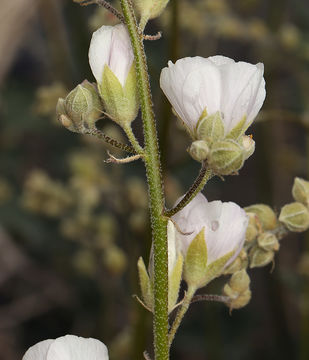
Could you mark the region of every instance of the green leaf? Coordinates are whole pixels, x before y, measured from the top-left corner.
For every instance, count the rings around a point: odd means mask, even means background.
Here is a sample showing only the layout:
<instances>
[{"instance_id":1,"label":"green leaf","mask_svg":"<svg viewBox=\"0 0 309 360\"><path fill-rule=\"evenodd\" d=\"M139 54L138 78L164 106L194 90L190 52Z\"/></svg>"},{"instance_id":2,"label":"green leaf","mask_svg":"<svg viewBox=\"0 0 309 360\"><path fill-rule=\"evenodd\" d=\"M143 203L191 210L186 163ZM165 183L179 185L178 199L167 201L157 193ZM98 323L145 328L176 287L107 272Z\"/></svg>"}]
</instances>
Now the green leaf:
<instances>
[{"instance_id":1,"label":"green leaf","mask_svg":"<svg viewBox=\"0 0 309 360\"><path fill-rule=\"evenodd\" d=\"M141 256L138 260L137 264L140 283L141 292L143 300L148 308L153 309L153 293L151 284L148 273L147 271L142 257Z\"/></svg>"},{"instance_id":2,"label":"green leaf","mask_svg":"<svg viewBox=\"0 0 309 360\"><path fill-rule=\"evenodd\" d=\"M204 279L207 267L207 248L205 240L205 227L198 233L189 246L185 260L184 267L184 278L188 285L198 288L200 287L200 283Z\"/></svg>"}]
</instances>

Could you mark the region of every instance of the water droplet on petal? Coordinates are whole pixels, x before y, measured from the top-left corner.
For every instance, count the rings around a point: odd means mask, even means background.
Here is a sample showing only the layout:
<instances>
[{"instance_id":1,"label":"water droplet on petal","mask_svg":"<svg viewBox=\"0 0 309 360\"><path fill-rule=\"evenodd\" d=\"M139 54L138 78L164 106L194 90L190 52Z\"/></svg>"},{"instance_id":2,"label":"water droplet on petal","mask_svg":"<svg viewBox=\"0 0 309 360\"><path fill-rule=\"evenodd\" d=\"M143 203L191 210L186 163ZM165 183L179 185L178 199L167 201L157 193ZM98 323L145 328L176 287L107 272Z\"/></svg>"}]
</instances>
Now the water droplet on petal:
<instances>
[{"instance_id":1,"label":"water droplet on petal","mask_svg":"<svg viewBox=\"0 0 309 360\"><path fill-rule=\"evenodd\" d=\"M212 231L216 231L219 227L219 222L215 220L211 222L211 227Z\"/></svg>"}]
</instances>

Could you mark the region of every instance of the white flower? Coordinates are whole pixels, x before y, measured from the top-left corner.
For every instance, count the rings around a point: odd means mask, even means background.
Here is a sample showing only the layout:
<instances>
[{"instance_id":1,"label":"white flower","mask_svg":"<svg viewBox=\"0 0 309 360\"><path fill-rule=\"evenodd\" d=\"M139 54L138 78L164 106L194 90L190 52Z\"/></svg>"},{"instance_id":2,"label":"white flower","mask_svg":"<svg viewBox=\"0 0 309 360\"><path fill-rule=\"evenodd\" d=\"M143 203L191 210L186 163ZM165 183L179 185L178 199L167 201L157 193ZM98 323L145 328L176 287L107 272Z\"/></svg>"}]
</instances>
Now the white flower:
<instances>
[{"instance_id":1,"label":"white flower","mask_svg":"<svg viewBox=\"0 0 309 360\"><path fill-rule=\"evenodd\" d=\"M168 66L162 70L160 80L160 86L172 105L178 116L180 117L193 135L194 130L202 113L206 109L207 115L211 115L219 111L223 119L226 136L246 115L246 124L249 126L257 115L265 99L265 82L263 77L264 67L261 62L255 65L244 62L236 62L228 57L220 56L207 57L209 58L195 57L189 57L178 60L174 65L170 60Z\"/></svg>"},{"instance_id":2,"label":"white flower","mask_svg":"<svg viewBox=\"0 0 309 360\"><path fill-rule=\"evenodd\" d=\"M133 62L134 56L128 32L126 26L122 24L119 24L115 26L103 26L93 33L89 50L89 62L93 73L98 83L102 83L102 78L105 65L107 65L117 78L122 86L124 86Z\"/></svg>"},{"instance_id":3,"label":"white flower","mask_svg":"<svg viewBox=\"0 0 309 360\"><path fill-rule=\"evenodd\" d=\"M98 340L90 338L84 338L71 335L65 335L67 336L60 337L54 340L49 339L49 340L42 341L29 348L21 360L93 360L108 360L108 351L106 346Z\"/></svg>"},{"instance_id":4,"label":"white flower","mask_svg":"<svg viewBox=\"0 0 309 360\"><path fill-rule=\"evenodd\" d=\"M200 192L189 204L176 214L172 218L176 223L182 233L178 232L176 236L178 243L182 250L183 255L185 256L189 246L197 234L204 228L204 232L207 249L207 266L222 257L233 251L235 252L225 265L226 266L236 258L243 246L245 240L245 236L248 223L248 218L245 211L236 204L232 202L227 202L215 201L209 202Z\"/></svg>"}]
</instances>

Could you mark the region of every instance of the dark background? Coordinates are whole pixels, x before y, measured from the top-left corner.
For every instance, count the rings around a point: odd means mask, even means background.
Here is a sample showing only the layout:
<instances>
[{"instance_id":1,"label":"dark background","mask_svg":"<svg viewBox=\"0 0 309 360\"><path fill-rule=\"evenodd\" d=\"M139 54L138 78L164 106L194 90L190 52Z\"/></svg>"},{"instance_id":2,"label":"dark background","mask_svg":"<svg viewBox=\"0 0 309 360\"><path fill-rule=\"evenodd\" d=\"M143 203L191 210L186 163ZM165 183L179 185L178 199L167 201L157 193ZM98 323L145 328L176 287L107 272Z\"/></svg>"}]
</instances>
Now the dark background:
<instances>
[{"instance_id":1,"label":"dark background","mask_svg":"<svg viewBox=\"0 0 309 360\"><path fill-rule=\"evenodd\" d=\"M111 359L142 359L143 349L151 349L151 317L130 295L138 293L136 262L141 254L147 262L150 244L146 188L142 163L119 166L104 163L107 147L96 140L68 132L57 123L55 113L56 101L84 79L94 80L88 64L87 53L92 31L104 24L115 24L115 19L104 10L93 6L83 8L69 0L0 0L0 117L0 359L19 360L28 347L41 340L70 333L102 340L109 348ZM160 70L171 59L194 55L208 56L219 54L254 63L264 62L267 96L262 111L250 130L256 142L256 151L237 176L211 180L205 192L209 200L236 201L241 207L262 201L278 211L282 205L292 201L291 188L295 176L309 178L309 12L308 0L171 0L165 13L146 27L148 34L163 30L163 39L146 44L159 131L167 196L169 205L189 187L198 172L198 166L185 151L190 141L176 122L158 86ZM274 271L269 266L251 271L253 299L246 308L234 311L231 317L225 305L213 303L194 303L181 327L172 350L172 359L244 360L249 359L309 359L309 236L305 235L289 235L281 244ZM101 124L107 133L125 141L121 130L105 119ZM211 284L204 292L219 293L227 278L222 278ZM141 139L141 120L134 121L135 132Z\"/></svg>"}]
</instances>

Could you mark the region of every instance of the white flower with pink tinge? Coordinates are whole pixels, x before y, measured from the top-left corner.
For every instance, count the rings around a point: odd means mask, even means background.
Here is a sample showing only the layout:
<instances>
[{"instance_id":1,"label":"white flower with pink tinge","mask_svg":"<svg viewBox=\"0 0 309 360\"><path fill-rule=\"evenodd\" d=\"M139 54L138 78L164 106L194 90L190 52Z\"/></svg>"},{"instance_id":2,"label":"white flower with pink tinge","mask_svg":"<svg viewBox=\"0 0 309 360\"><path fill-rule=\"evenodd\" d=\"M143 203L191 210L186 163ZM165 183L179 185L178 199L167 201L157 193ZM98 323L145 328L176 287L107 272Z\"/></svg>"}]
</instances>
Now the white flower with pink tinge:
<instances>
[{"instance_id":1,"label":"white flower with pink tinge","mask_svg":"<svg viewBox=\"0 0 309 360\"><path fill-rule=\"evenodd\" d=\"M234 251L233 256L226 262L225 267L231 263L238 255L242 248L245 240L246 231L248 224L248 218L245 211L235 203L231 202L226 202L216 201L208 202L205 196L199 193L193 200L180 211L171 218L177 224L178 230L176 233L176 241L185 258L188 249L192 241L199 232L204 228L204 232L207 249L207 266L226 255Z\"/></svg>"},{"instance_id":2,"label":"white flower with pink tinge","mask_svg":"<svg viewBox=\"0 0 309 360\"><path fill-rule=\"evenodd\" d=\"M189 57L178 60L174 65L170 60L168 66L161 70L160 84L161 88L173 107L178 116L184 123L192 135L202 114L206 110L208 116L217 112L221 113L226 135L245 117L247 127L251 124L262 106L266 95L265 86L265 81L263 77L264 66L261 62L255 65L245 62L236 62L228 57L216 55L208 58L198 57Z\"/></svg>"},{"instance_id":3,"label":"white flower with pink tinge","mask_svg":"<svg viewBox=\"0 0 309 360\"><path fill-rule=\"evenodd\" d=\"M91 338L84 338L71 335L67 335L53 340L52 339L44 340L29 348L21 360L92 360L109 360L107 347L101 341Z\"/></svg>"}]
</instances>

